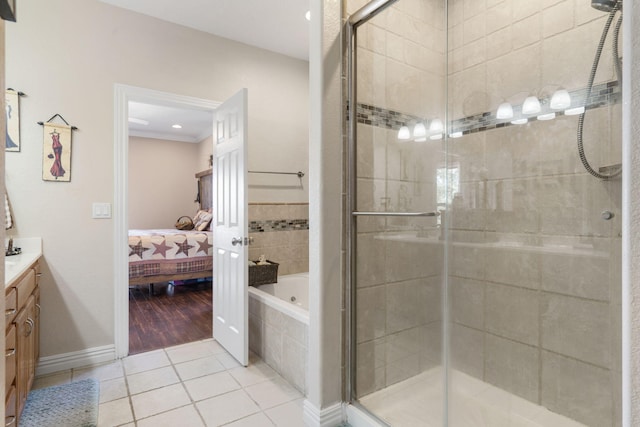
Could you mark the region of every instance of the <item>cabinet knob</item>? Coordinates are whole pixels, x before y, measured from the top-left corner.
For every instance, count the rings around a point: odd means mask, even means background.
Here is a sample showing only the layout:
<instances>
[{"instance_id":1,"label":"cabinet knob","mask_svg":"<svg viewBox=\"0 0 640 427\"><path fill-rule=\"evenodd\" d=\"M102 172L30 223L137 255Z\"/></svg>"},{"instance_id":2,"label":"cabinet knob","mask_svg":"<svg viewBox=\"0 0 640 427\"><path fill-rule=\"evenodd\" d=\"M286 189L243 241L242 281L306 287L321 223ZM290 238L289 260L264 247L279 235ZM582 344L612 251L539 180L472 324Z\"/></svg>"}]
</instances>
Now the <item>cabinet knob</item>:
<instances>
[{"instance_id":1,"label":"cabinet knob","mask_svg":"<svg viewBox=\"0 0 640 427\"><path fill-rule=\"evenodd\" d=\"M29 337L32 332L33 332L34 324L33 320L30 318L28 318L25 323L29 326L29 328L28 332L26 332L25 336Z\"/></svg>"},{"instance_id":2,"label":"cabinet knob","mask_svg":"<svg viewBox=\"0 0 640 427\"><path fill-rule=\"evenodd\" d=\"M35 306L37 310L37 316L39 316L41 311L41 308L40 304L35 304Z\"/></svg>"},{"instance_id":3,"label":"cabinet knob","mask_svg":"<svg viewBox=\"0 0 640 427\"><path fill-rule=\"evenodd\" d=\"M14 315L17 311L17 309L13 308L14 309L9 309L5 310L5 317Z\"/></svg>"},{"instance_id":4,"label":"cabinet knob","mask_svg":"<svg viewBox=\"0 0 640 427\"><path fill-rule=\"evenodd\" d=\"M5 357L10 357L16 354L16 349L14 348L10 348L12 349L7 349L5 353Z\"/></svg>"},{"instance_id":5,"label":"cabinet knob","mask_svg":"<svg viewBox=\"0 0 640 427\"><path fill-rule=\"evenodd\" d=\"M12 416L14 415L5 418L5 427L7 427L14 426L16 421L16 416Z\"/></svg>"}]
</instances>

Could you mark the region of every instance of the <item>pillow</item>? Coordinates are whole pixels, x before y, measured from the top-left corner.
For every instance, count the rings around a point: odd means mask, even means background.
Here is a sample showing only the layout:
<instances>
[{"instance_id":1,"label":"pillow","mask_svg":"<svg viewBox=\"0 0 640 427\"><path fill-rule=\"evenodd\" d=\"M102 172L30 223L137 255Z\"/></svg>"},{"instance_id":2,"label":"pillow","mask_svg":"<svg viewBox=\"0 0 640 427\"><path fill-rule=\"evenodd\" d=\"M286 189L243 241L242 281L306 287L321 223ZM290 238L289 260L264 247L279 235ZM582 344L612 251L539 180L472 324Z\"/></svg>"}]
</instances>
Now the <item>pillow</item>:
<instances>
[{"instance_id":1,"label":"pillow","mask_svg":"<svg viewBox=\"0 0 640 427\"><path fill-rule=\"evenodd\" d=\"M199 211L197 215L199 217L196 219L194 218L195 229L199 231L202 231L208 228L210 223L211 223L213 215L211 213L204 211Z\"/></svg>"},{"instance_id":2,"label":"pillow","mask_svg":"<svg viewBox=\"0 0 640 427\"><path fill-rule=\"evenodd\" d=\"M195 214L193 218L194 224L198 222L201 219L202 215L207 213L207 211L205 210L198 210L196 214Z\"/></svg>"}]
</instances>

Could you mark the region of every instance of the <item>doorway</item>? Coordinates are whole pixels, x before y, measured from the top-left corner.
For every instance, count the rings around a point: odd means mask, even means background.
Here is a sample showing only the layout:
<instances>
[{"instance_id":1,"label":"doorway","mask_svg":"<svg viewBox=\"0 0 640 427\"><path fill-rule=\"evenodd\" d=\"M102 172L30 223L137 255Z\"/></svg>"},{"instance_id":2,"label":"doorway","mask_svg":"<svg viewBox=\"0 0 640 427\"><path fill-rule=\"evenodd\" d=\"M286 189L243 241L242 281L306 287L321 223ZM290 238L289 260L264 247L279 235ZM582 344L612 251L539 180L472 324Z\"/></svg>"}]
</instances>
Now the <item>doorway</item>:
<instances>
[{"instance_id":1,"label":"doorway","mask_svg":"<svg viewBox=\"0 0 640 427\"><path fill-rule=\"evenodd\" d=\"M213 112L220 103L213 101L130 86L115 84L114 137L114 204L113 208L114 226L114 292L115 304L114 323L115 349L117 357L125 357L129 352L129 273L128 264L129 248L127 241L129 226L129 208L128 204L129 190L129 140L128 107L130 102L134 102L204 111Z\"/></svg>"}]
</instances>

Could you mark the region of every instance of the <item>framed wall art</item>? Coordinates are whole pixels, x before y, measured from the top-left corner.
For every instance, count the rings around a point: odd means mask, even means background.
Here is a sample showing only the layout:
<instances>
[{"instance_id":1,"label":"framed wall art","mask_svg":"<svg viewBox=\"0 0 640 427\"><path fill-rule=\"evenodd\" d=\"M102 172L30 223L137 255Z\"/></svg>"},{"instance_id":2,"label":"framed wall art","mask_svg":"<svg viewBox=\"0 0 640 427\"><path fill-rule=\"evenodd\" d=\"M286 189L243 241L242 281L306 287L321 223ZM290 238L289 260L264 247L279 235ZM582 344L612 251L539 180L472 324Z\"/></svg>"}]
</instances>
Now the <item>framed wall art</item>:
<instances>
[{"instance_id":1,"label":"framed wall art","mask_svg":"<svg viewBox=\"0 0 640 427\"><path fill-rule=\"evenodd\" d=\"M71 153L72 131L77 130L77 126L72 126L59 114L55 114L46 122L36 122L43 127L43 153L42 178L44 181L65 182L69 182L71 178ZM52 121L57 118L65 124L55 123Z\"/></svg>"},{"instance_id":2,"label":"framed wall art","mask_svg":"<svg viewBox=\"0 0 640 427\"><path fill-rule=\"evenodd\" d=\"M71 177L71 137L72 127L68 125L53 123L44 123L43 140L43 158L42 179L45 181L69 182Z\"/></svg>"},{"instance_id":3,"label":"framed wall art","mask_svg":"<svg viewBox=\"0 0 640 427\"><path fill-rule=\"evenodd\" d=\"M19 105L20 93L12 89L7 89L5 93L6 125L6 130L5 151L12 152L20 152L20 122Z\"/></svg>"},{"instance_id":4,"label":"framed wall art","mask_svg":"<svg viewBox=\"0 0 640 427\"><path fill-rule=\"evenodd\" d=\"M4 20L9 21L16 22L15 4L15 0L0 0L0 17Z\"/></svg>"}]
</instances>

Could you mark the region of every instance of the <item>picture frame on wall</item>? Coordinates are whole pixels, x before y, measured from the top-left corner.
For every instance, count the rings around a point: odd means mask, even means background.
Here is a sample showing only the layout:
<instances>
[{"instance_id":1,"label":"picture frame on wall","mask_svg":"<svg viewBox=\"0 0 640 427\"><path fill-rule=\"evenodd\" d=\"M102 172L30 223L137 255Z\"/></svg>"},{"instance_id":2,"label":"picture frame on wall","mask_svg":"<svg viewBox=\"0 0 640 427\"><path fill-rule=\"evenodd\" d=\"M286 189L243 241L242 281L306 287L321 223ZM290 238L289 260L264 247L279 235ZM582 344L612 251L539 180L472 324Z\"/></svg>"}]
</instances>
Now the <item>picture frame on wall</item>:
<instances>
[{"instance_id":1,"label":"picture frame on wall","mask_svg":"<svg viewBox=\"0 0 640 427\"><path fill-rule=\"evenodd\" d=\"M16 22L15 4L15 0L0 0L0 17L4 20L9 21Z\"/></svg>"},{"instance_id":2,"label":"picture frame on wall","mask_svg":"<svg viewBox=\"0 0 640 427\"><path fill-rule=\"evenodd\" d=\"M71 141L72 127L67 125L55 123L44 123L43 140L43 159L42 178L44 181L65 182L69 182L71 178Z\"/></svg>"},{"instance_id":3,"label":"picture frame on wall","mask_svg":"<svg viewBox=\"0 0 640 427\"><path fill-rule=\"evenodd\" d=\"M7 89L5 93L6 132L5 147L5 151L10 152L20 152L20 124L19 101L20 97L19 92L12 89Z\"/></svg>"}]
</instances>

